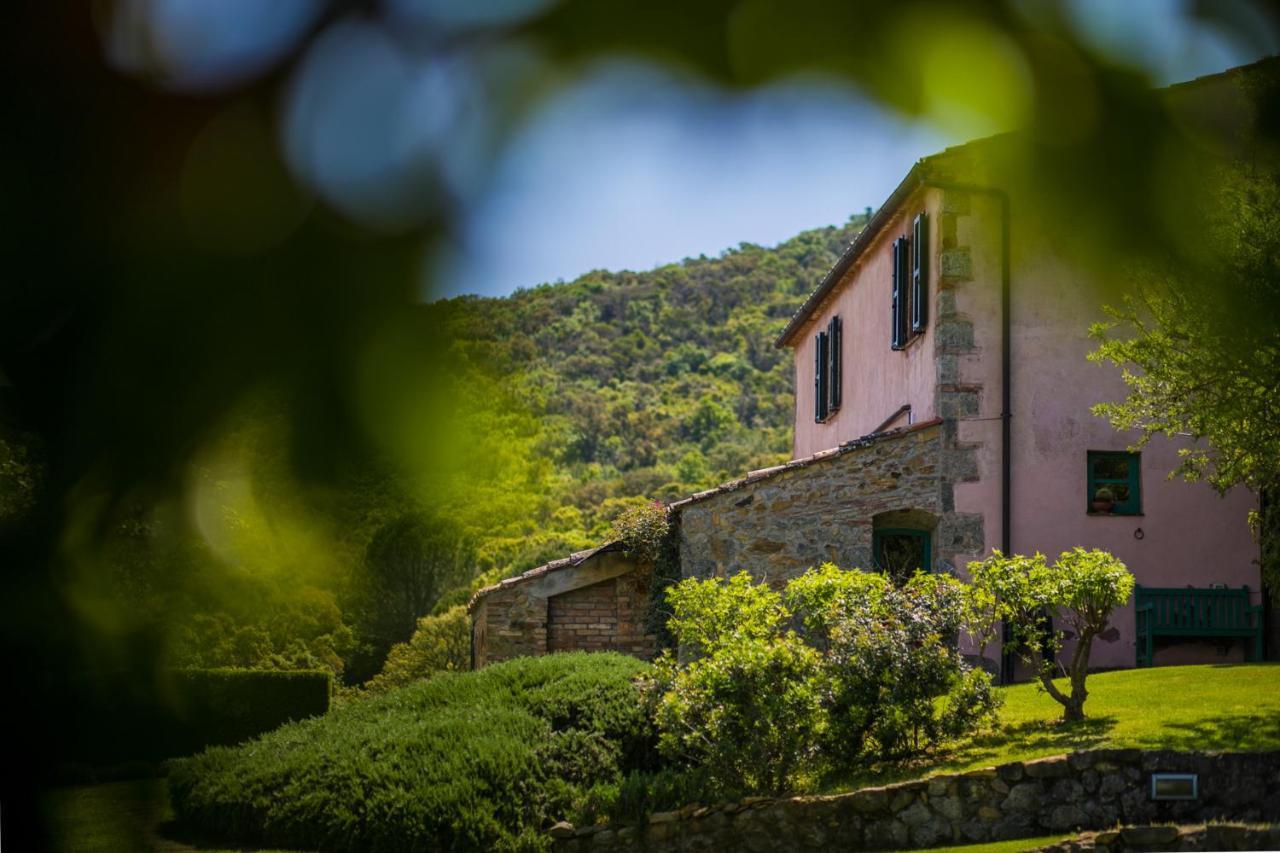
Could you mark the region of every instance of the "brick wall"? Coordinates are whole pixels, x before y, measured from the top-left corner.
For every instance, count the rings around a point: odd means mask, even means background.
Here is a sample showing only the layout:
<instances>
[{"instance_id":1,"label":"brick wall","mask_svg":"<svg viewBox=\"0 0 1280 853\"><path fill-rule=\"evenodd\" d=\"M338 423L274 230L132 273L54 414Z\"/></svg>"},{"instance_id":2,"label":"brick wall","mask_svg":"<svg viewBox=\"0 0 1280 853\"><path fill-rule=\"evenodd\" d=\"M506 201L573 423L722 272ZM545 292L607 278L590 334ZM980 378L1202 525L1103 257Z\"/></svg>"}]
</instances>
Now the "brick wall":
<instances>
[{"instance_id":1,"label":"brick wall","mask_svg":"<svg viewBox=\"0 0 1280 853\"><path fill-rule=\"evenodd\" d=\"M618 651L646 659L653 657L653 637L644 633L644 620L648 597L648 583L642 578L623 576L557 595L548 600L547 645L548 652L577 650L588 651Z\"/></svg>"},{"instance_id":2,"label":"brick wall","mask_svg":"<svg viewBox=\"0 0 1280 853\"><path fill-rule=\"evenodd\" d=\"M563 562L552 569L542 567L518 578L511 579L480 593L472 604L472 640L473 664L476 668L517 657L572 650L600 651L611 650L650 660L656 653L655 635L645 632L652 567L638 562L625 553L615 550L598 552L576 563Z\"/></svg>"}]
</instances>

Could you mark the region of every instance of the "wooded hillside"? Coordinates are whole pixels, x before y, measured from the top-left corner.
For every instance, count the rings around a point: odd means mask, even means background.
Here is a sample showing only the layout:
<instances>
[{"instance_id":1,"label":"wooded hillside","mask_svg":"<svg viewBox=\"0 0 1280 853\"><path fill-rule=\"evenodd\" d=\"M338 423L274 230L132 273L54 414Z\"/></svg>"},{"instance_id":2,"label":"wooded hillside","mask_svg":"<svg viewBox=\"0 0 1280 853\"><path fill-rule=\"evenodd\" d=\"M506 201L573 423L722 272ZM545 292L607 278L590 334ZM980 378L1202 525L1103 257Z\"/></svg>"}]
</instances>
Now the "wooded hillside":
<instances>
[{"instance_id":1,"label":"wooded hillside","mask_svg":"<svg viewBox=\"0 0 1280 853\"><path fill-rule=\"evenodd\" d=\"M809 230L771 249L746 243L715 258L699 257L640 273L595 271L569 283L547 284L498 299L465 297L432 303L427 309L450 338L461 388L486 386L477 375L504 385L540 424L533 451L551 465L540 525L544 533L560 533L567 546L597 541L622 506L649 499L673 499L789 458L793 404L791 353L772 347L777 333L829 269L866 219L860 214L843 226ZM523 554L499 567L503 574L530 567L538 557L557 554Z\"/></svg>"}]
</instances>

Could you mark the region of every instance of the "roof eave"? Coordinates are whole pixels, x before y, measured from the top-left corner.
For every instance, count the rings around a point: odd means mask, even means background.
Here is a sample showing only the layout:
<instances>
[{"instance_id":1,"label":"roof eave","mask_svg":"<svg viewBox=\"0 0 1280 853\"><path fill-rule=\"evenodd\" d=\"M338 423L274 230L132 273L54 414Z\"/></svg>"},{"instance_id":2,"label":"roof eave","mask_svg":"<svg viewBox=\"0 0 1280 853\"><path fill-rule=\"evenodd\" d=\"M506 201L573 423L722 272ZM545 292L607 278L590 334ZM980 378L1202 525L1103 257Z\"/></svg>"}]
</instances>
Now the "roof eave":
<instances>
[{"instance_id":1,"label":"roof eave","mask_svg":"<svg viewBox=\"0 0 1280 853\"><path fill-rule=\"evenodd\" d=\"M614 540L599 546L572 554L549 562L476 591L469 600L467 606L468 612L473 612L479 601L495 591L512 587L556 571L577 566L599 554L626 550L626 544L620 540Z\"/></svg>"},{"instance_id":2,"label":"roof eave","mask_svg":"<svg viewBox=\"0 0 1280 853\"><path fill-rule=\"evenodd\" d=\"M807 322L826 297L836 288L847 272L897 212L899 208L906 200L923 182L925 159L917 161L884 203L879 207L817 287L793 316L774 343L775 348L782 348L791 344L796 334Z\"/></svg>"}]
</instances>

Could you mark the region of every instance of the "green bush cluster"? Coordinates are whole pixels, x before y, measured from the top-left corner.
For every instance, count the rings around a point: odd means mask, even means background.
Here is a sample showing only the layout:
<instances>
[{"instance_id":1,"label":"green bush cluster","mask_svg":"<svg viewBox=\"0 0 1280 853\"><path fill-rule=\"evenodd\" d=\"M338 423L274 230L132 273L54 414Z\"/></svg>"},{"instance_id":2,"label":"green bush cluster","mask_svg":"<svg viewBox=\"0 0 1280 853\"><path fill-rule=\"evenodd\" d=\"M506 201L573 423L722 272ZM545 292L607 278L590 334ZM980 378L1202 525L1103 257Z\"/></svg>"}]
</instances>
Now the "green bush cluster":
<instances>
[{"instance_id":1,"label":"green bush cluster","mask_svg":"<svg viewBox=\"0 0 1280 853\"><path fill-rule=\"evenodd\" d=\"M611 524L611 535L624 543L627 551L642 561L653 562L658 558L669 529L668 513L661 501L653 501L646 504L625 508Z\"/></svg>"},{"instance_id":2,"label":"green bush cluster","mask_svg":"<svg viewBox=\"0 0 1280 853\"><path fill-rule=\"evenodd\" d=\"M900 588L882 575L840 569L828 563L790 582L782 593L752 581L745 572L728 579L686 580L670 589L671 628L681 643L682 657L666 655L657 663L651 689L662 752L671 760L702 770L715 797L755 792L775 795L810 786L825 773L840 773L870 761L907 757L950 737L968 733L994 717L996 703L989 676L967 666L955 641L970 610L965 586L951 577L918 574Z\"/></svg>"},{"instance_id":3,"label":"green bush cluster","mask_svg":"<svg viewBox=\"0 0 1280 853\"><path fill-rule=\"evenodd\" d=\"M195 830L248 843L342 851L485 850L536 849L546 845L545 827L553 820L611 809L629 772L653 770L654 732L634 682L649 665L622 655L572 653L514 660L471 673L447 674L335 710L327 716L287 726L238 748L216 748L174 764L169 781L178 820Z\"/></svg>"}]
</instances>

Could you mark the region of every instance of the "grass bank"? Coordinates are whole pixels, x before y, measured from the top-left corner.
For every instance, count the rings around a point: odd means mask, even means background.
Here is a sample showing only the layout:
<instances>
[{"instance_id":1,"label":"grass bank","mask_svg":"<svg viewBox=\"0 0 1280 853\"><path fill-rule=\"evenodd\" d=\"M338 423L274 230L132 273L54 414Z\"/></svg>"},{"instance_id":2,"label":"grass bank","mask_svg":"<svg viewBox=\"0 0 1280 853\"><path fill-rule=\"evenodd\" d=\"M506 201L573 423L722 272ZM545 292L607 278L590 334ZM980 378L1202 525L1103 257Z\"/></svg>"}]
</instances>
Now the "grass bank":
<instances>
[{"instance_id":1,"label":"grass bank","mask_svg":"<svg viewBox=\"0 0 1280 853\"><path fill-rule=\"evenodd\" d=\"M1188 751L1250 751L1280 749L1280 664L1220 664L1126 670L1094 674L1088 678L1087 720L1067 726L1058 722L1062 707L1032 683L1000 688L1004 703L996 729L959 742L920 761L905 765L879 768L837 781L828 787L831 792L937 774L959 772L1004 763L1097 748L1170 749Z\"/></svg>"}]
</instances>

